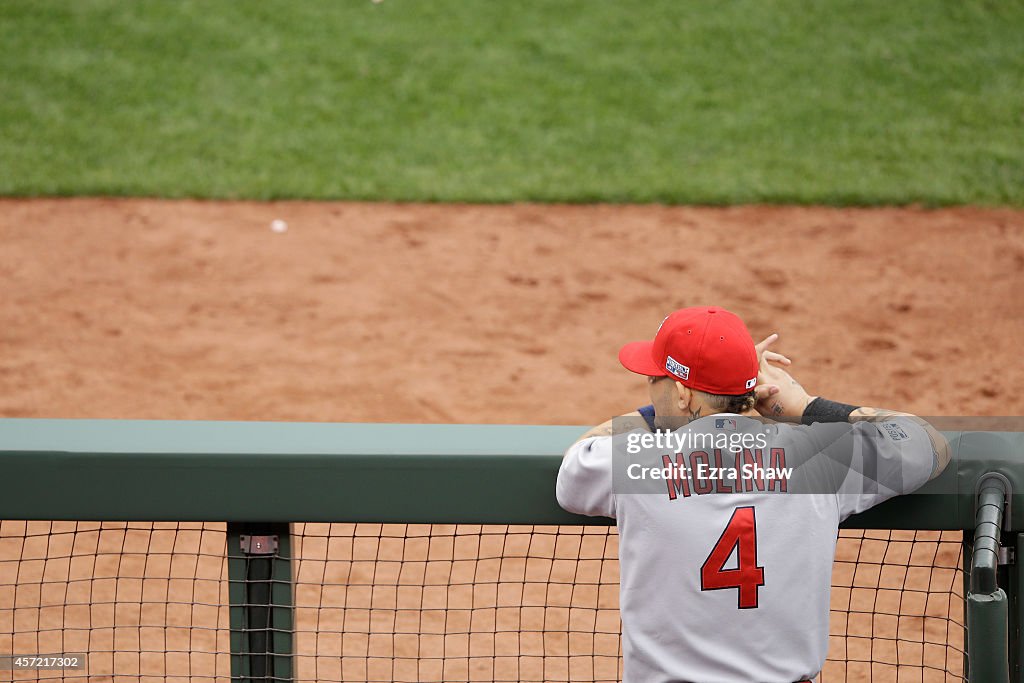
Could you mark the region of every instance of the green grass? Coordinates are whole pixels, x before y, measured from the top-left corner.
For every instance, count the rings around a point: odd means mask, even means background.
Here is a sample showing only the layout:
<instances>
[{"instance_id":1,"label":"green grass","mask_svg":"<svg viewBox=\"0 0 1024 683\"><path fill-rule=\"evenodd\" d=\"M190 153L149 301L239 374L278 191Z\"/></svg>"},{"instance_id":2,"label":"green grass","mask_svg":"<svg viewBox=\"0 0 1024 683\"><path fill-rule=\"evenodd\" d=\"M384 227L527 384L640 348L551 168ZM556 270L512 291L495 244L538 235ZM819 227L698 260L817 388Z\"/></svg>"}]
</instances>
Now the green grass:
<instances>
[{"instance_id":1,"label":"green grass","mask_svg":"<svg viewBox=\"0 0 1024 683\"><path fill-rule=\"evenodd\" d=\"M672 0L407 0L193 1L5 0L0 9L0 195L136 195L177 197L316 198L498 202L522 200L699 203L788 202L838 204L1024 204L1024 1L758 0L699 2Z\"/></svg>"}]
</instances>

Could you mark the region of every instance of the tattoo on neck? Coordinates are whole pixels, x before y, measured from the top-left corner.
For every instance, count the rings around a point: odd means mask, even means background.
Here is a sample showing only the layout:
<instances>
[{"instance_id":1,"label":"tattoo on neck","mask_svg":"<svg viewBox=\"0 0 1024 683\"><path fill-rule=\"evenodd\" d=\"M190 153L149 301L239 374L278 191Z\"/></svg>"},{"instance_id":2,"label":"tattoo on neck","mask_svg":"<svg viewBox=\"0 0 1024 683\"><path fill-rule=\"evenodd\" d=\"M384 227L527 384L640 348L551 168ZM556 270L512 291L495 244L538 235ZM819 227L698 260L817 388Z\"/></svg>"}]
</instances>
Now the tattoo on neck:
<instances>
[{"instance_id":1,"label":"tattoo on neck","mask_svg":"<svg viewBox=\"0 0 1024 683\"><path fill-rule=\"evenodd\" d=\"M695 420L701 417L701 415L702 407L698 407L695 411L689 411L691 420Z\"/></svg>"}]
</instances>

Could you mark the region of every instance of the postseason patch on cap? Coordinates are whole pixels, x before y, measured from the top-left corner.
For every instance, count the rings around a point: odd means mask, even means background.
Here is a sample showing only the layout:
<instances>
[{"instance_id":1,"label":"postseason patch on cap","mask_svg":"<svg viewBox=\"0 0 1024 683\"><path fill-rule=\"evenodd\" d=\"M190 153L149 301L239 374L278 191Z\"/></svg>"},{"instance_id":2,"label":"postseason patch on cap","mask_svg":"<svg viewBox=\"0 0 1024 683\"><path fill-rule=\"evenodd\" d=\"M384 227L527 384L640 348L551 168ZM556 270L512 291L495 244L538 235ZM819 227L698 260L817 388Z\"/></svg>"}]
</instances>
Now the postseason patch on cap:
<instances>
[{"instance_id":1,"label":"postseason patch on cap","mask_svg":"<svg viewBox=\"0 0 1024 683\"><path fill-rule=\"evenodd\" d=\"M682 364L677 361L670 356L666 357L666 371L678 377L683 380L687 380L689 375L689 367Z\"/></svg>"}]
</instances>

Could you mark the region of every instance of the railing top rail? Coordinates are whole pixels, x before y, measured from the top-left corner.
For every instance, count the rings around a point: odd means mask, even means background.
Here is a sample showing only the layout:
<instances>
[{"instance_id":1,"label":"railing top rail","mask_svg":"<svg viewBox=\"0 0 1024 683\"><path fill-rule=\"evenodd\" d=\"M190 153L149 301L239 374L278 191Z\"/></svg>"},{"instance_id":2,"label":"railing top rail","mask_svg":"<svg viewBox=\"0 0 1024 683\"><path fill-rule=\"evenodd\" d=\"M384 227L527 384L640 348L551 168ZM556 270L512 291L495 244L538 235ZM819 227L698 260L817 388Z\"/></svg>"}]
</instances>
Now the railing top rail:
<instances>
[{"instance_id":1,"label":"railing top rail","mask_svg":"<svg viewBox=\"0 0 1024 683\"><path fill-rule=\"evenodd\" d=\"M576 426L369 424L175 421L0 419L0 467L6 488L0 499L0 519L30 519L228 521L325 521L431 523L554 524L608 524L610 520L575 516L560 510L554 498L554 479L565 447L586 428ZM1013 432L947 433L956 447L958 463L916 495L901 497L847 521L847 526L860 528L973 529L975 482L983 472L1001 471L1012 481L1014 491L1024 490L1024 478L1018 454L1024 454L1024 434Z\"/></svg>"}]
</instances>

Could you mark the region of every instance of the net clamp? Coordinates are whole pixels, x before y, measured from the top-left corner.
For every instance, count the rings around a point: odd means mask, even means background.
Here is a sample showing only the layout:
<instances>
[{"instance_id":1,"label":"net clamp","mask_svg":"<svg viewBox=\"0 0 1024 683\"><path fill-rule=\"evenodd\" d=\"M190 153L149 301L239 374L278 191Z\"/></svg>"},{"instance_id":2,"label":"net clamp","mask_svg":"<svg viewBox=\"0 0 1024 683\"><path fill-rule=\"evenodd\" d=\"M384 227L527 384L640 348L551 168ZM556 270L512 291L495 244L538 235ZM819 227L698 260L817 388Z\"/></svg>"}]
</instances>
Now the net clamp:
<instances>
[{"instance_id":1,"label":"net clamp","mask_svg":"<svg viewBox=\"0 0 1024 683\"><path fill-rule=\"evenodd\" d=\"M273 555L277 553L279 538L277 535L240 535L240 548L243 553L251 555Z\"/></svg>"}]
</instances>

